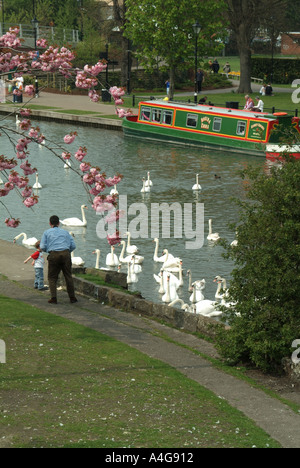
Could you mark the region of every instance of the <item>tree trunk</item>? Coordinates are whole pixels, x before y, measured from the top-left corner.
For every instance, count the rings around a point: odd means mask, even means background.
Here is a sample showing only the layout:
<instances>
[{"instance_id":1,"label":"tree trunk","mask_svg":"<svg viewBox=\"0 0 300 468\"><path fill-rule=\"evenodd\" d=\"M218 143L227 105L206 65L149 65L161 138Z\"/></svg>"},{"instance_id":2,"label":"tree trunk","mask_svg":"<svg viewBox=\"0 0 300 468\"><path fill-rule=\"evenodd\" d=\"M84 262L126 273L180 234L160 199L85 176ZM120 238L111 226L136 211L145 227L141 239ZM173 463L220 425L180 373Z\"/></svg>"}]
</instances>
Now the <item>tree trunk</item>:
<instances>
[{"instance_id":1,"label":"tree trunk","mask_svg":"<svg viewBox=\"0 0 300 468\"><path fill-rule=\"evenodd\" d=\"M240 82L239 87L237 91L239 93L245 93L247 94L252 93L251 84L251 50L249 45L250 43L249 35L247 30L247 26L244 24L240 24L237 39L239 53L240 59Z\"/></svg>"}]
</instances>

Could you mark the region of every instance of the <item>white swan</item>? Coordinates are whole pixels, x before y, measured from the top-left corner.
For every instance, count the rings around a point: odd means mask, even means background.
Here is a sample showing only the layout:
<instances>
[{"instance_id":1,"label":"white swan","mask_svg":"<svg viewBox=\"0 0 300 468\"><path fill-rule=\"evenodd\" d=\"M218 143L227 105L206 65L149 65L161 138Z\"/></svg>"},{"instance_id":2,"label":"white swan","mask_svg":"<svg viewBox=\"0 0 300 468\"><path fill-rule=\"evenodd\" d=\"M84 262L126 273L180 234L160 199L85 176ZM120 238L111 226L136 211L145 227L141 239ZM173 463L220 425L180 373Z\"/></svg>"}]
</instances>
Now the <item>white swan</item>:
<instances>
[{"instance_id":1,"label":"white swan","mask_svg":"<svg viewBox=\"0 0 300 468\"><path fill-rule=\"evenodd\" d=\"M153 185L152 181L150 179L150 172L147 172L147 180L145 182L145 187L152 187Z\"/></svg>"},{"instance_id":2,"label":"white swan","mask_svg":"<svg viewBox=\"0 0 300 468\"><path fill-rule=\"evenodd\" d=\"M232 246L230 247L235 247L239 244L238 243L237 237L236 239L232 241L230 245ZM236 231L236 238L238 234Z\"/></svg>"},{"instance_id":3,"label":"white swan","mask_svg":"<svg viewBox=\"0 0 300 468\"><path fill-rule=\"evenodd\" d=\"M136 264L136 256L134 255L132 255L132 271L135 273L140 273L142 272L142 268L140 264Z\"/></svg>"},{"instance_id":4,"label":"white swan","mask_svg":"<svg viewBox=\"0 0 300 468\"><path fill-rule=\"evenodd\" d=\"M169 303L179 298L176 290L176 287L170 283L170 275L168 275L167 278L166 292L165 293L162 297L162 301L166 303Z\"/></svg>"},{"instance_id":5,"label":"white swan","mask_svg":"<svg viewBox=\"0 0 300 468\"><path fill-rule=\"evenodd\" d=\"M134 254L138 253L139 250L136 245L131 245L131 236L130 232L126 232L127 238L127 243L126 252L130 254Z\"/></svg>"},{"instance_id":6,"label":"white swan","mask_svg":"<svg viewBox=\"0 0 300 468\"><path fill-rule=\"evenodd\" d=\"M99 267L101 251L98 248L91 253L96 254L96 258L95 269L105 270L106 271L111 271L106 268L101 267L101 268Z\"/></svg>"},{"instance_id":7,"label":"white swan","mask_svg":"<svg viewBox=\"0 0 300 468\"><path fill-rule=\"evenodd\" d=\"M187 276L189 277L189 281L188 290L189 292L193 292L192 279L192 273L190 269L188 270L187 271Z\"/></svg>"},{"instance_id":8,"label":"white swan","mask_svg":"<svg viewBox=\"0 0 300 468\"><path fill-rule=\"evenodd\" d=\"M39 183L38 178L38 173L36 173L36 181L34 185L33 184L33 189L41 189L42 187L43 186Z\"/></svg>"},{"instance_id":9,"label":"white swan","mask_svg":"<svg viewBox=\"0 0 300 468\"><path fill-rule=\"evenodd\" d=\"M119 243L123 245L122 250L119 257L119 262L122 263L126 263L131 262L132 256L132 254L125 257L124 256L125 251L126 243L125 241L122 241ZM143 262L144 261L144 257L137 255L135 255L135 263L139 264Z\"/></svg>"},{"instance_id":10,"label":"white swan","mask_svg":"<svg viewBox=\"0 0 300 468\"><path fill-rule=\"evenodd\" d=\"M150 186L146 186L146 182L144 177L142 180L143 182L143 186L141 190L142 193L146 193L150 192Z\"/></svg>"},{"instance_id":11,"label":"white swan","mask_svg":"<svg viewBox=\"0 0 300 468\"><path fill-rule=\"evenodd\" d=\"M69 169L71 166L71 161L70 160L66 160L64 166L65 169Z\"/></svg>"},{"instance_id":12,"label":"white swan","mask_svg":"<svg viewBox=\"0 0 300 468\"><path fill-rule=\"evenodd\" d=\"M34 237L30 238L28 238L26 233L22 233L15 237L13 243L16 243L16 240L23 236L22 244L26 246L35 246L35 245L38 241L38 239Z\"/></svg>"},{"instance_id":13,"label":"white swan","mask_svg":"<svg viewBox=\"0 0 300 468\"><path fill-rule=\"evenodd\" d=\"M159 293L162 294L166 293L165 292L164 284L163 269L161 269L159 275L153 274L153 276L156 282L160 285L159 289Z\"/></svg>"},{"instance_id":14,"label":"white swan","mask_svg":"<svg viewBox=\"0 0 300 468\"><path fill-rule=\"evenodd\" d=\"M201 281L194 282L192 285L193 287L193 291L190 297L190 301L193 305L194 304L200 301L204 300L204 296L202 292L202 291L205 287L205 280L201 280Z\"/></svg>"},{"instance_id":15,"label":"white swan","mask_svg":"<svg viewBox=\"0 0 300 468\"><path fill-rule=\"evenodd\" d=\"M164 249L162 254L166 254L166 257L164 262L163 265L164 270L171 268L177 267L178 269L180 262L183 260L170 254L168 250L169 249Z\"/></svg>"},{"instance_id":16,"label":"white swan","mask_svg":"<svg viewBox=\"0 0 300 468\"><path fill-rule=\"evenodd\" d=\"M212 230L212 219L209 219L209 233L207 237L207 239L215 242L219 240L220 238L219 233L213 233Z\"/></svg>"},{"instance_id":17,"label":"white swan","mask_svg":"<svg viewBox=\"0 0 300 468\"><path fill-rule=\"evenodd\" d=\"M117 187L115 184L113 189L111 189L110 194L111 195L118 195L119 193L117 189Z\"/></svg>"},{"instance_id":18,"label":"white swan","mask_svg":"<svg viewBox=\"0 0 300 468\"><path fill-rule=\"evenodd\" d=\"M223 283L223 278L219 276L216 276L214 280L214 282L217 282L218 284L217 290L215 294L215 298L218 300L221 300L223 297L224 292L225 291L221 292Z\"/></svg>"},{"instance_id":19,"label":"white swan","mask_svg":"<svg viewBox=\"0 0 300 468\"><path fill-rule=\"evenodd\" d=\"M162 257L158 257L159 240L158 238L154 238L153 242L156 244L154 253L153 258L154 262L158 262L162 263L166 261L167 256L165 253Z\"/></svg>"},{"instance_id":20,"label":"white swan","mask_svg":"<svg viewBox=\"0 0 300 468\"><path fill-rule=\"evenodd\" d=\"M130 284L138 282L138 278L137 274L133 271L133 264L130 262L128 262L127 280L127 283Z\"/></svg>"},{"instance_id":21,"label":"white swan","mask_svg":"<svg viewBox=\"0 0 300 468\"><path fill-rule=\"evenodd\" d=\"M176 299L167 305L170 307L172 307L178 303L182 304L181 305L181 310L191 313L195 313L195 309L194 305L191 305L191 306L183 301L184 300L177 298L179 299Z\"/></svg>"},{"instance_id":22,"label":"white swan","mask_svg":"<svg viewBox=\"0 0 300 468\"><path fill-rule=\"evenodd\" d=\"M115 247L112 244L111 248L111 252L107 254L106 259L106 265L112 267L118 266L119 262L118 257L114 252Z\"/></svg>"},{"instance_id":23,"label":"white swan","mask_svg":"<svg viewBox=\"0 0 300 468\"><path fill-rule=\"evenodd\" d=\"M17 113L16 116L16 126L19 126L21 122L19 119L19 117Z\"/></svg>"},{"instance_id":24,"label":"white swan","mask_svg":"<svg viewBox=\"0 0 300 468\"><path fill-rule=\"evenodd\" d=\"M74 255L74 251L72 251L71 254L72 265L77 266L84 266L85 262L81 257L75 257Z\"/></svg>"},{"instance_id":25,"label":"white swan","mask_svg":"<svg viewBox=\"0 0 300 468\"><path fill-rule=\"evenodd\" d=\"M197 302L195 305L195 312L198 314L205 315L203 316L213 317L222 315L222 312L217 310L216 308L218 305L218 303L210 300L204 300Z\"/></svg>"},{"instance_id":26,"label":"white swan","mask_svg":"<svg viewBox=\"0 0 300 468\"><path fill-rule=\"evenodd\" d=\"M0 176L0 185L4 184L3 180L2 180Z\"/></svg>"},{"instance_id":27,"label":"white swan","mask_svg":"<svg viewBox=\"0 0 300 468\"><path fill-rule=\"evenodd\" d=\"M199 174L196 174L196 184L193 185L192 190L201 190L201 185L199 183Z\"/></svg>"},{"instance_id":28,"label":"white swan","mask_svg":"<svg viewBox=\"0 0 300 468\"><path fill-rule=\"evenodd\" d=\"M78 218L68 218L61 221L61 224L67 226L83 227L87 226L87 221L86 219L84 210L88 208L87 207L86 205L82 205L81 208L82 216L82 220L81 220Z\"/></svg>"}]
</instances>

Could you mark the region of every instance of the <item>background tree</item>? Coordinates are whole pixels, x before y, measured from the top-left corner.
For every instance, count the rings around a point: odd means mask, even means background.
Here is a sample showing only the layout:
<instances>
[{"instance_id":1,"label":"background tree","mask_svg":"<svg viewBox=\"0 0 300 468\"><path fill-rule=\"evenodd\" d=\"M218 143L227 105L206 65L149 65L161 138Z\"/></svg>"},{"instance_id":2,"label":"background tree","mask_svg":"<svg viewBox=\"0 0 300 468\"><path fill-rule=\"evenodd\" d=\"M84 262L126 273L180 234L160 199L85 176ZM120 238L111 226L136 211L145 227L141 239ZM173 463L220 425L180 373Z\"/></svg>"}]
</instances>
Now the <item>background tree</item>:
<instances>
[{"instance_id":1,"label":"background tree","mask_svg":"<svg viewBox=\"0 0 300 468\"><path fill-rule=\"evenodd\" d=\"M234 247L227 246L225 256L234 260L235 264L232 274L227 302L232 305L226 309L224 318L231 328L220 333L218 340L218 346L224 357L235 363L240 361L253 364L267 371L281 371L282 359L291 356L292 340L299 339L300 327L300 308L299 301L300 279L300 168L299 161L289 160L279 167L274 167L269 174L259 169L248 168L241 174L247 188L245 201L237 200L240 210L240 219L237 225L232 226L237 233L238 244Z\"/></svg>"},{"instance_id":2,"label":"background tree","mask_svg":"<svg viewBox=\"0 0 300 468\"><path fill-rule=\"evenodd\" d=\"M194 63L195 41L193 34L193 24L198 20L201 26L201 31L198 38L198 54L199 64L202 56L208 55L211 50L216 50L213 45L213 38L218 39L224 37L226 25L222 16L224 5L223 1L201 0L182 0L178 3L171 0L140 0L137 4L136 0L126 0L127 9L126 16L125 35L131 40L136 49L136 54L141 64L148 68L153 68L157 62L157 58L169 69L170 77L170 94L173 95L175 72L177 68L189 67Z\"/></svg>"},{"instance_id":3,"label":"background tree","mask_svg":"<svg viewBox=\"0 0 300 468\"><path fill-rule=\"evenodd\" d=\"M273 37L278 35L280 31L276 24L282 24L282 19L285 15L286 0L225 0L227 6L226 13L230 26L235 35L240 58L240 82L237 92L242 93L251 93L251 43L258 29L267 24L269 31L273 30Z\"/></svg>"}]
</instances>

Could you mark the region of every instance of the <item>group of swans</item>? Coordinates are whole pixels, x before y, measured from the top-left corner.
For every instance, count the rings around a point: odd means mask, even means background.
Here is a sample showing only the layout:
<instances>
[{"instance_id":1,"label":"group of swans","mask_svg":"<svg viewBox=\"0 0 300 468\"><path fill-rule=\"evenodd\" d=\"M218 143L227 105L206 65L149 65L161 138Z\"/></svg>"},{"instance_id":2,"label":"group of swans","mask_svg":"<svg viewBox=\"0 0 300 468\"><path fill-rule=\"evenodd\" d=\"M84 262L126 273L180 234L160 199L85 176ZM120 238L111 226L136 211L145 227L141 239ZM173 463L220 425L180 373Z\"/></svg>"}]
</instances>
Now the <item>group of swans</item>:
<instances>
[{"instance_id":1,"label":"group of swans","mask_svg":"<svg viewBox=\"0 0 300 468\"><path fill-rule=\"evenodd\" d=\"M205 287L205 279L198 281L191 284L189 288L190 293L190 287L192 287L192 293L190 297L190 304L185 303L182 299L175 297L169 304L170 308L180 302L181 309L187 312L198 314L208 317L217 317L222 315L222 311L218 310L219 304L217 300L213 301L204 298L203 291ZM220 293L224 279L221 278L222 281L218 281L218 286L216 296L217 297Z\"/></svg>"}]
</instances>

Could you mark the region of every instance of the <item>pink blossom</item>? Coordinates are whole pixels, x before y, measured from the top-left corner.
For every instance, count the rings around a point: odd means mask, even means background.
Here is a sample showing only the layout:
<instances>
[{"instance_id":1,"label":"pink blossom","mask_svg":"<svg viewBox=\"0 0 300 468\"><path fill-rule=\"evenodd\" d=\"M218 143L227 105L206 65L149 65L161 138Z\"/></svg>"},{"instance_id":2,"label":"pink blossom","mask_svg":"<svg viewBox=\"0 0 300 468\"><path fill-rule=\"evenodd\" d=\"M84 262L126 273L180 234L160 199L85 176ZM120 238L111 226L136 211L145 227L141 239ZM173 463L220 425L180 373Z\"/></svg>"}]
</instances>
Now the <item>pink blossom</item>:
<instances>
[{"instance_id":1,"label":"pink blossom","mask_svg":"<svg viewBox=\"0 0 300 468\"><path fill-rule=\"evenodd\" d=\"M121 218L119 217L123 217L125 213L124 212L123 210L116 210L118 211L114 211L105 217L104 219L106 223L111 224L118 221Z\"/></svg>"},{"instance_id":2,"label":"pink blossom","mask_svg":"<svg viewBox=\"0 0 300 468\"><path fill-rule=\"evenodd\" d=\"M30 109L24 108L19 111L19 112L22 117L29 117L31 114L32 113Z\"/></svg>"},{"instance_id":3,"label":"pink blossom","mask_svg":"<svg viewBox=\"0 0 300 468\"><path fill-rule=\"evenodd\" d=\"M88 95L92 102L98 102L100 99L100 97L98 93L94 90L90 90L88 94Z\"/></svg>"},{"instance_id":4,"label":"pink blossom","mask_svg":"<svg viewBox=\"0 0 300 468\"><path fill-rule=\"evenodd\" d=\"M122 179L123 178L119 175L114 176L113 178L109 178L105 180L105 183L107 187L111 187L118 184Z\"/></svg>"},{"instance_id":5,"label":"pink blossom","mask_svg":"<svg viewBox=\"0 0 300 468\"><path fill-rule=\"evenodd\" d=\"M65 160L70 160L71 156L71 153L67 152L63 152L62 154L62 158Z\"/></svg>"},{"instance_id":6,"label":"pink blossom","mask_svg":"<svg viewBox=\"0 0 300 468\"><path fill-rule=\"evenodd\" d=\"M109 244L112 245L120 244L121 240L120 234L118 230L112 235L107 235L107 239Z\"/></svg>"},{"instance_id":7,"label":"pink blossom","mask_svg":"<svg viewBox=\"0 0 300 468\"><path fill-rule=\"evenodd\" d=\"M33 96L35 94L35 90L33 85L28 85L26 86L25 87L25 93L29 95L29 96Z\"/></svg>"},{"instance_id":8,"label":"pink blossom","mask_svg":"<svg viewBox=\"0 0 300 468\"><path fill-rule=\"evenodd\" d=\"M48 44L46 39L38 39L37 42L37 47L44 48L45 48L49 45Z\"/></svg>"},{"instance_id":9,"label":"pink blossom","mask_svg":"<svg viewBox=\"0 0 300 468\"><path fill-rule=\"evenodd\" d=\"M26 187L22 192L21 194L23 198L26 198L31 196L32 194L32 187Z\"/></svg>"},{"instance_id":10,"label":"pink blossom","mask_svg":"<svg viewBox=\"0 0 300 468\"><path fill-rule=\"evenodd\" d=\"M20 165L20 167L23 171L25 176L30 175L36 172L37 170L36 168L32 168L31 165L27 160L26 162Z\"/></svg>"},{"instance_id":11,"label":"pink blossom","mask_svg":"<svg viewBox=\"0 0 300 468\"><path fill-rule=\"evenodd\" d=\"M28 185L29 179L26 177L19 177L19 181L17 183L18 188L24 188Z\"/></svg>"},{"instance_id":12,"label":"pink blossom","mask_svg":"<svg viewBox=\"0 0 300 468\"><path fill-rule=\"evenodd\" d=\"M25 199L24 202L23 202L26 207L28 207L28 208L33 206L38 203L38 197L34 196L32 196L30 197Z\"/></svg>"},{"instance_id":13,"label":"pink blossom","mask_svg":"<svg viewBox=\"0 0 300 468\"><path fill-rule=\"evenodd\" d=\"M80 166L80 170L83 172L87 172L89 171L91 166L90 163L81 163Z\"/></svg>"},{"instance_id":14,"label":"pink blossom","mask_svg":"<svg viewBox=\"0 0 300 468\"><path fill-rule=\"evenodd\" d=\"M13 159L7 159L4 155L0 155L0 171L3 170L10 170L17 166L17 161Z\"/></svg>"},{"instance_id":15,"label":"pink blossom","mask_svg":"<svg viewBox=\"0 0 300 468\"><path fill-rule=\"evenodd\" d=\"M9 182L11 182L13 184L18 184L20 179L19 174L15 171L11 171L11 172L8 178Z\"/></svg>"},{"instance_id":16,"label":"pink blossom","mask_svg":"<svg viewBox=\"0 0 300 468\"><path fill-rule=\"evenodd\" d=\"M20 128L23 130L28 130L31 124L31 121L28 119L24 119L24 120L20 122Z\"/></svg>"},{"instance_id":17,"label":"pink blossom","mask_svg":"<svg viewBox=\"0 0 300 468\"><path fill-rule=\"evenodd\" d=\"M77 152L76 152L74 156L75 156L75 157L78 161L82 161L84 157L85 157L87 153L87 149L84 147L80 147Z\"/></svg>"},{"instance_id":18,"label":"pink blossom","mask_svg":"<svg viewBox=\"0 0 300 468\"><path fill-rule=\"evenodd\" d=\"M7 226L8 227L15 228L19 226L20 224L20 219L10 218L12 219L8 218L7 219L6 217L5 222Z\"/></svg>"},{"instance_id":19,"label":"pink blossom","mask_svg":"<svg viewBox=\"0 0 300 468\"><path fill-rule=\"evenodd\" d=\"M71 144L75 139L77 135L77 132L71 132L71 133L65 136L64 138L64 142L67 144Z\"/></svg>"}]
</instances>

